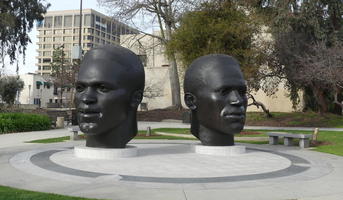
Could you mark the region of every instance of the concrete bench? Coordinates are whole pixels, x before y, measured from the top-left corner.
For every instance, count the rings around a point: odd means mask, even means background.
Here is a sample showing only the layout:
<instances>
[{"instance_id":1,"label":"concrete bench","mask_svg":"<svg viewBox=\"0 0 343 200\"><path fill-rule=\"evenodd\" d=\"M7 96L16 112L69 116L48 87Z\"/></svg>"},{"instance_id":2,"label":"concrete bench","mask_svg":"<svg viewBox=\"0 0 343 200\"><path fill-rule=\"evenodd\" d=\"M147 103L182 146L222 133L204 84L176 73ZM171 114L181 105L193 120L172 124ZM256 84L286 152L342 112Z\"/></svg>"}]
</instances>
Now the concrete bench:
<instances>
[{"instance_id":1,"label":"concrete bench","mask_svg":"<svg viewBox=\"0 0 343 200\"><path fill-rule=\"evenodd\" d=\"M71 126L73 127L69 127L68 129L71 133L70 138L70 140L79 140L80 138L78 134L78 133L80 130L79 126Z\"/></svg>"},{"instance_id":2,"label":"concrete bench","mask_svg":"<svg viewBox=\"0 0 343 200\"><path fill-rule=\"evenodd\" d=\"M268 132L267 134L269 137L269 144L273 145L277 145L279 141L279 137L283 137L284 139L284 145L287 146L292 146L293 144L293 140L294 138L299 139L299 146L302 148L308 148L310 144L310 139L312 139L312 134L296 134L280 132Z\"/></svg>"}]
</instances>

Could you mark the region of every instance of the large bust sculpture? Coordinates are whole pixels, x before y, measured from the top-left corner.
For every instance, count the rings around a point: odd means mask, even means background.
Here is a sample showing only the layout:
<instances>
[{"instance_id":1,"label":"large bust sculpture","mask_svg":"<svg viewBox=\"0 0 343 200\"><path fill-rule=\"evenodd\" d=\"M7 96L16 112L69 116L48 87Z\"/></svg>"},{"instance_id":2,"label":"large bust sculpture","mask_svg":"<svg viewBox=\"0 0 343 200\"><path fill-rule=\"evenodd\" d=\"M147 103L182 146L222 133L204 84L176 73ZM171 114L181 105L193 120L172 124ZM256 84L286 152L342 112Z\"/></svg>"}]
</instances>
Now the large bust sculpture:
<instances>
[{"instance_id":1,"label":"large bust sculpture","mask_svg":"<svg viewBox=\"0 0 343 200\"><path fill-rule=\"evenodd\" d=\"M191 133L199 139L203 145L214 146L230 146L234 145L234 134L238 133L243 129L245 121L245 116L247 104L246 91L246 84L244 79L238 62L232 57L221 54L213 54L196 58L186 71L184 83L185 98L185 102L192 112Z\"/></svg>"},{"instance_id":2,"label":"large bust sculpture","mask_svg":"<svg viewBox=\"0 0 343 200\"><path fill-rule=\"evenodd\" d=\"M137 123L136 116L137 108L142 99L144 87L145 78L143 65L138 57L134 53L127 49L119 46L112 46L108 45L93 49L86 53L82 62L78 76L76 87L75 101L78 113L77 114L80 130L86 134L86 147L116 148L125 148L126 144L137 134Z\"/></svg>"}]
</instances>

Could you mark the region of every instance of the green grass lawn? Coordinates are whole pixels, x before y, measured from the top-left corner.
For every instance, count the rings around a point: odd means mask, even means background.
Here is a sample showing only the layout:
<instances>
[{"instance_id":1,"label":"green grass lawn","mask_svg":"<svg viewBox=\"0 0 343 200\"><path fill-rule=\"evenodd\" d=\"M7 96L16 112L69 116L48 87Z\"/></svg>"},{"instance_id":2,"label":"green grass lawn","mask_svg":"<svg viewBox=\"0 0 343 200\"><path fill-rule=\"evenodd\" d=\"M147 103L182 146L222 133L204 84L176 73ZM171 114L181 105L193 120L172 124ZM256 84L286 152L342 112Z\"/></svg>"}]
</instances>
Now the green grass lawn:
<instances>
[{"instance_id":1,"label":"green grass lawn","mask_svg":"<svg viewBox=\"0 0 343 200\"><path fill-rule=\"evenodd\" d=\"M279 126L286 126L284 127L292 126L319 127L330 127L343 128L343 118L341 115L337 115L330 113L326 113L322 115L315 112L298 112L284 113L274 112L272 113L273 117L271 118L266 117L264 113L260 112L248 112L247 115L246 125L256 125Z\"/></svg>"},{"instance_id":2,"label":"green grass lawn","mask_svg":"<svg viewBox=\"0 0 343 200\"><path fill-rule=\"evenodd\" d=\"M323 152L343 156L343 132L331 131L319 131L318 142L321 144L312 148L316 151ZM156 132L160 132L182 134L190 134L189 129L185 128L160 128L158 129L152 129L152 136L146 136L146 131L139 131L137 136L133 139L156 139L179 140L197 140L193 138L178 137L174 136L164 136L155 134ZM244 143L259 144L268 144L268 141L245 141L239 140L239 137L267 137L266 133L272 130L243 130L247 133L252 132L260 134L240 134L234 135L237 137L236 142ZM67 137L62 137L45 139L29 141L27 142L34 143L50 143L63 142L69 140L69 136L65 136ZM304 131L282 130L273 130L273 132L288 132L298 134L312 134L312 131ZM295 144L297 141L295 139ZM280 143L282 142L280 139Z\"/></svg>"},{"instance_id":3,"label":"green grass lawn","mask_svg":"<svg viewBox=\"0 0 343 200\"><path fill-rule=\"evenodd\" d=\"M64 137L51 138L45 139L41 139L29 141L25 142L27 143L55 143L62 142L70 140L70 136L66 136Z\"/></svg>"},{"instance_id":4,"label":"green grass lawn","mask_svg":"<svg viewBox=\"0 0 343 200\"><path fill-rule=\"evenodd\" d=\"M19 200L17 199L24 200L72 200L90 200L92 199L77 197L73 197L61 195L46 193L36 192L25 190L17 189L9 187L4 186L0 186L0 200Z\"/></svg>"},{"instance_id":5,"label":"green grass lawn","mask_svg":"<svg viewBox=\"0 0 343 200\"><path fill-rule=\"evenodd\" d=\"M333 154L341 156L343 156L343 132L333 131L319 131L319 134L318 139L319 143L323 143L323 145L315 146L314 145L313 150L321 152ZM235 141L240 143L263 144L268 144L268 141L245 141L239 140L239 137L267 137L266 133L269 132L288 132L298 134L311 134L314 132L312 131L307 131L285 130L272 130L274 131L268 130L244 130L244 132L257 132L261 134L251 134L253 135L245 134L238 134L234 136L238 137ZM181 128L160 128L158 129L153 129L153 132L178 133L176 134L190 134L190 133L189 129ZM297 140L294 140L295 143L297 143ZM282 140L280 140L280 143L282 143ZM186 138L181 138L184 139Z\"/></svg>"}]
</instances>

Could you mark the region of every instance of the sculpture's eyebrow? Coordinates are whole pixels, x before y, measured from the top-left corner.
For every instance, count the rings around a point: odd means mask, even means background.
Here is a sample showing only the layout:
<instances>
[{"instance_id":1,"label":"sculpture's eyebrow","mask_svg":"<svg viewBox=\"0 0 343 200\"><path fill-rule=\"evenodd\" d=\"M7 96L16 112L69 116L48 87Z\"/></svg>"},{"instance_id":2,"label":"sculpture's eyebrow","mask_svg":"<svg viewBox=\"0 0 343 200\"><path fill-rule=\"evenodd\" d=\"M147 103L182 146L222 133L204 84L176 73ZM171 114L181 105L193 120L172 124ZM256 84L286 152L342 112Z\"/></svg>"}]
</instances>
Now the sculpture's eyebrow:
<instances>
[{"instance_id":1,"label":"sculpture's eyebrow","mask_svg":"<svg viewBox=\"0 0 343 200\"><path fill-rule=\"evenodd\" d=\"M230 89L243 90L247 90L247 86L245 85L233 85L229 84L231 85L223 85L215 89L215 91L220 91L224 89Z\"/></svg>"},{"instance_id":2,"label":"sculpture's eyebrow","mask_svg":"<svg viewBox=\"0 0 343 200\"><path fill-rule=\"evenodd\" d=\"M98 86L103 85L110 88L114 89L118 87L117 84L113 83L114 82L99 81L89 82L81 81L77 81L76 84L81 85L87 86L91 86L95 87Z\"/></svg>"}]
</instances>

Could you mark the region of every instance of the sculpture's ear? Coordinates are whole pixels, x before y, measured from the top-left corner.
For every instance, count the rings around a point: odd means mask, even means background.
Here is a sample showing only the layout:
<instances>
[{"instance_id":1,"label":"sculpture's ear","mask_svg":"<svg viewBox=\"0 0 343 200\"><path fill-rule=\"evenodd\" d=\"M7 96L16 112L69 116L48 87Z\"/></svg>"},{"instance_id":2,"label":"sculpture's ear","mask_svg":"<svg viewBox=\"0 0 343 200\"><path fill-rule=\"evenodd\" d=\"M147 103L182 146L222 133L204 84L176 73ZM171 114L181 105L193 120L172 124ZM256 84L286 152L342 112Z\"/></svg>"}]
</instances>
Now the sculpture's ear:
<instances>
[{"instance_id":1,"label":"sculpture's ear","mask_svg":"<svg viewBox=\"0 0 343 200\"><path fill-rule=\"evenodd\" d=\"M143 98L143 92L144 91L138 90L134 92L131 99L131 104L130 102L131 107L138 107L138 106L141 102Z\"/></svg>"},{"instance_id":2,"label":"sculpture's ear","mask_svg":"<svg viewBox=\"0 0 343 200\"><path fill-rule=\"evenodd\" d=\"M191 93L185 93L184 98L185 103L189 109L194 110L197 108L196 103L196 97Z\"/></svg>"}]
</instances>

